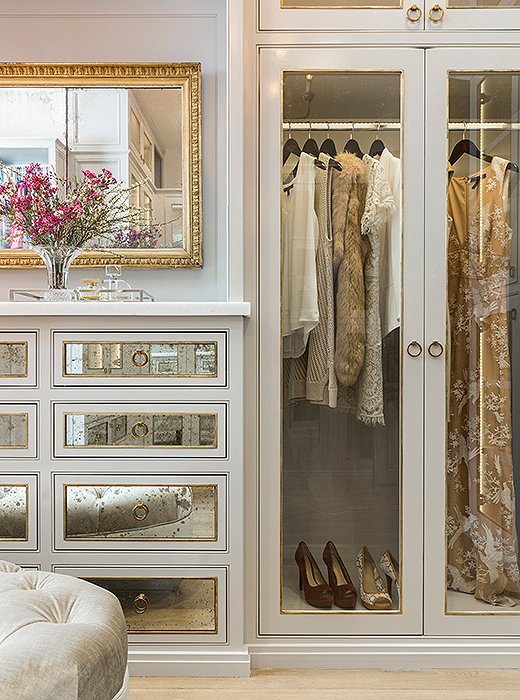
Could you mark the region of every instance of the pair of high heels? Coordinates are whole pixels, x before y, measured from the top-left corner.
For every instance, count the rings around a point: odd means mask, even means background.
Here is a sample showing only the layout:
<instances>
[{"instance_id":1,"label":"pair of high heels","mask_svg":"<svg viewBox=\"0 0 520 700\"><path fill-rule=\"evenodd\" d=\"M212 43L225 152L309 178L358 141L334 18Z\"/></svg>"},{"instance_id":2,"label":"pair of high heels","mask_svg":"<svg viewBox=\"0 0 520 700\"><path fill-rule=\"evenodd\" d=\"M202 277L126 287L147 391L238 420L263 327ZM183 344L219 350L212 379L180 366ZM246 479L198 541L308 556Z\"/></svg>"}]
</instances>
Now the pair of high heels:
<instances>
[{"instance_id":1,"label":"pair of high heels","mask_svg":"<svg viewBox=\"0 0 520 700\"><path fill-rule=\"evenodd\" d=\"M354 609L357 601L357 592L348 572L333 542L328 541L323 552L323 560L327 568L328 576L328 584L317 563L305 542L300 542L295 553L295 559L299 569L299 587L302 592L307 603L314 607L328 609L334 604L343 609Z\"/></svg>"},{"instance_id":2,"label":"pair of high heels","mask_svg":"<svg viewBox=\"0 0 520 700\"><path fill-rule=\"evenodd\" d=\"M372 610L386 610L392 608L392 585L395 584L399 596L400 590L399 564L392 555L389 549L385 551L380 560L379 564L386 578L386 586L379 570L366 546L362 546L356 561L360 582L360 599L365 608Z\"/></svg>"}]
</instances>

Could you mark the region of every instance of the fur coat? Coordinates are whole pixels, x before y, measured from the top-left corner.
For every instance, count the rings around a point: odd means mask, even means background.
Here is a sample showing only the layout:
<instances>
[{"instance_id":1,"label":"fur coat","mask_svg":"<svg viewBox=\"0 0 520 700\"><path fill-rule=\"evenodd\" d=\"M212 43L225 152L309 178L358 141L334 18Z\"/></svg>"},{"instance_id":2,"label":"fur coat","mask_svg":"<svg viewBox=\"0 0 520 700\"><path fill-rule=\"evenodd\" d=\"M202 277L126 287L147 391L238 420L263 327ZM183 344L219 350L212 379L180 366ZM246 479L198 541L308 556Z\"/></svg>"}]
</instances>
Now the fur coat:
<instances>
[{"instance_id":1,"label":"fur coat","mask_svg":"<svg viewBox=\"0 0 520 700\"><path fill-rule=\"evenodd\" d=\"M343 153L335 156L342 166L342 171L333 170L332 183L332 217L333 258L336 310L336 344L334 362L337 379L344 386L352 386L357 380L364 362L366 333L365 324L365 294L364 271L365 260L369 249L369 243L366 236L362 236L361 223L364 211L368 182L368 173L366 165L353 154Z\"/></svg>"}]
</instances>

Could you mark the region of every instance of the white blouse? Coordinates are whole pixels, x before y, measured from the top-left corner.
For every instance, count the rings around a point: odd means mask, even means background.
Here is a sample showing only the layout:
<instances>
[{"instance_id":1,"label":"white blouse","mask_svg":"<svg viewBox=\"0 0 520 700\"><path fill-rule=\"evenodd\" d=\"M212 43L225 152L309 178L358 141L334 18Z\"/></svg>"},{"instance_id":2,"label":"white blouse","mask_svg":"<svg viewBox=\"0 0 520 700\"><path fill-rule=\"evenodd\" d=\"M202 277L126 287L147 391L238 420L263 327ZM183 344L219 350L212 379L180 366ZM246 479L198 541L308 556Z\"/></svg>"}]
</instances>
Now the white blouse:
<instances>
[{"instance_id":1,"label":"white blouse","mask_svg":"<svg viewBox=\"0 0 520 700\"><path fill-rule=\"evenodd\" d=\"M380 278L380 309L382 336L383 338L400 325L401 303L401 190L401 161L385 148L380 157L380 161L389 184L396 207L388 221L381 240L381 251L380 258L381 263Z\"/></svg>"}]
</instances>

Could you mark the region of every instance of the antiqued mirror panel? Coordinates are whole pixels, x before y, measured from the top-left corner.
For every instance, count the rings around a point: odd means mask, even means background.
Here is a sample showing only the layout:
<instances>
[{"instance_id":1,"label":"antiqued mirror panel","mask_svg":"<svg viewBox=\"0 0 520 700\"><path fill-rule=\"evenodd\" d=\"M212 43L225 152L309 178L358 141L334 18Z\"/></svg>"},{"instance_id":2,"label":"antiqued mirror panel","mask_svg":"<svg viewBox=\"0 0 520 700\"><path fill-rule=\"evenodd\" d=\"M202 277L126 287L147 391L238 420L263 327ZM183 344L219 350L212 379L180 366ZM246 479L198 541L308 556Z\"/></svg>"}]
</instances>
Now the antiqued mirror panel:
<instances>
[{"instance_id":1,"label":"antiqued mirror panel","mask_svg":"<svg viewBox=\"0 0 520 700\"><path fill-rule=\"evenodd\" d=\"M447 126L447 200L448 232L447 245L448 351L446 356L448 408L446 482L446 610L448 614L475 613L520 613L520 578L518 533L520 529L520 431L520 352L518 252L518 234L520 211L519 167L520 163L520 72L487 72L454 71L448 74L449 119ZM429 349L434 356L442 355L442 347L435 341Z\"/></svg>"},{"instance_id":2,"label":"antiqued mirror panel","mask_svg":"<svg viewBox=\"0 0 520 700\"><path fill-rule=\"evenodd\" d=\"M142 376L175 377L204 377L211 378L217 376L217 342L199 343L194 341L184 342L159 342L141 343L137 342L65 342L63 346L63 376L101 376L105 375L135 377Z\"/></svg>"},{"instance_id":3,"label":"antiqued mirror panel","mask_svg":"<svg viewBox=\"0 0 520 700\"><path fill-rule=\"evenodd\" d=\"M28 343L25 341L2 342L0 344L0 378L23 378L28 376Z\"/></svg>"},{"instance_id":4,"label":"antiqued mirror panel","mask_svg":"<svg viewBox=\"0 0 520 700\"><path fill-rule=\"evenodd\" d=\"M129 633L216 634L218 630L217 605L217 578L136 578L120 579L95 577L87 580L112 592L121 602Z\"/></svg>"},{"instance_id":5,"label":"antiqued mirror panel","mask_svg":"<svg viewBox=\"0 0 520 700\"><path fill-rule=\"evenodd\" d=\"M28 432L29 427L28 424L29 417L27 413L0 413L0 449L5 448L11 448L28 449Z\"/></svg>"},{"instance_id":6,"label":"antiqued mirror panel","mask_svg":"<svg viewBox=\"0 0 520 700\"><path fill-rule=\"evenodd\" d=\"M65 540L144 540L213 541L217 540L218 490L216 485L65 485L64 513L65 525Z\"/></svg>"},{"instance_id":7,"label":"antiqued mirror panel","mask_svg":"<svg viewBox=\"0 0 520 700\"><path fill-rule=\"evenodd\" d=\"M400 592L401 534L401 306L402 232L401 228L402 80L401 71L308 71L285 71L282 75L283 101L281 171L281 293L282 505L281 613L290 614L398 613L401 608Z\"/></svg>"},{"instance_id":8,"label":"antiqued mirror panel","mask_svg":"<svg viewBox=\"0 0 520 700\"><path fill-rule=\"evenodd\" d=\"M123 186L132 188L128 197L128 206L136 210L133 224L114 232L110 243L103 241L80 257L79 264L88 266L115 263L140 265L200 267L202 263L200 211L200 64L125 65L68 65L24 66L23 71L7 64L0 67L0 162L7 166L3 176L13 178L23 186L27 166L35 162L46 172L51 171L64 180L83 179L85 171L97 173L106 168ZM37 257L31 254L29 242L17 226L3 219L0 223L0 265L37 264Z\"/></svg>"},{"instance_id":9,"label":"antiqued mirror panel","mask_svg":"<svg viewBox=\"0 0 520 700\"><path fill-rule=\"evenodd\" d=\"M92 448L113 447L140 448L144 447L163 448L215 448L217 444L217 414L201 413L66 413L64 417L64 446L77 448L86 447Z\"/></svg>"},{"instance_id":10,"label":"antiqued mirror panel","mask_svg":"<svg viewBox=\"0 0 520 700\"><path fill-rule=\"evenodd\" d=\"M28 486L25 484L18 485L0 484L0 541L28 541Z\"/></svg>"}]
</instances>

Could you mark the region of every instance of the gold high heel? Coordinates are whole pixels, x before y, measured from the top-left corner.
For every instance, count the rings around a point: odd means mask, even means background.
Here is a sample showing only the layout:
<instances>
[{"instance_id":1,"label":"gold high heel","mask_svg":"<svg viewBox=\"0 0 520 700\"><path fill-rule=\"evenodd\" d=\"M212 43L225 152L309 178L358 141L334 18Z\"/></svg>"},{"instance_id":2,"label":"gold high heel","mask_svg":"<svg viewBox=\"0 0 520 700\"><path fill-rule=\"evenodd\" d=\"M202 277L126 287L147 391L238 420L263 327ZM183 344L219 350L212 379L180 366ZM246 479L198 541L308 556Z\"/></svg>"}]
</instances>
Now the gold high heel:
<instances>
[{"instance_id":1,"label":"gold high heel","mask_svg":"<svg viewBox=\"0 0 520 700\"><path fill-rule=\"evenodd\" d=\"M400 584L399 565L398 561L394 558L389 549L387 549L382 556L380 560L380 566L386 577L388 590L391 595L392 591L392 583L395 583L398 596L400 597Z\"/></svg>"},{"instance_id":2,"label":"gold high heel","mask_svg":"<svg viewBox=\"0 0 520 700\"><path fill-rule=\"evenodd\" d=\"M392 600L381 575L375 564L373 559L365 545L363 546L359 553L356 561L360 583L359 589L361 601L365 607L370 610L384 610L391 609L392 605Z\"/></svg>"}]
</instances>

